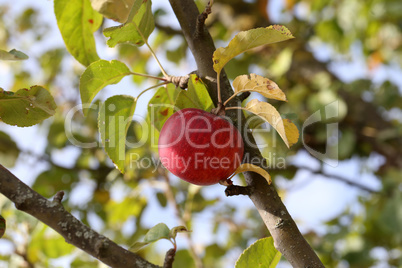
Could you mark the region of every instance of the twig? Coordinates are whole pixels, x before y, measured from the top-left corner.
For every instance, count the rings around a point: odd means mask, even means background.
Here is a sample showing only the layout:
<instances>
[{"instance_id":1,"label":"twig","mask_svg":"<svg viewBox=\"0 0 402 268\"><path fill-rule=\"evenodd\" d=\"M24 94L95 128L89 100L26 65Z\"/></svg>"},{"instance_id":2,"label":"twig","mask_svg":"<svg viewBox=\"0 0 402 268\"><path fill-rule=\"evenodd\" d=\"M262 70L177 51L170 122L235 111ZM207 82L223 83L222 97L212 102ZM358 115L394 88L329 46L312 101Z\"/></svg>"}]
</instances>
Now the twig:
<instances>
[{"instance_id":1,"label":"twig","mask_svg":"<svg viewBox=\"0 0 402 268\"><path fill-rule=\"evenodd\" d=\"M205 30L204 25L205 27L205 22L208 17L209 14L211 14L211 8L213 4L213 0L212 0L210 1L209 1L204 10L201 14L198 15L197 20L196 29L194 38L197 39L203 36L203 34Z\"/></svg>"},{"instance_id":2,"label":"twig","mask_svg":"<svg viewBox=\"0 0 402 268\"><path fill-rule=\"evenodd\" d=\"M64 191L60 191L56 193L56 194L53 198L53 202L58 203L56 204L61 204L61 202L64 196Z\"/></svg>"},{"instance_id":3,"label":"twig","mask_svg":"<svg viewBox=\"0 0 402 268\"><path fill-rule=\"evenodd\" d=\"M247 186L229 185L225 190L226 197L227 196L241 195L245 195L249 196L251 193L251 188L248 186Z\"/></svg>"},{"instance_id":4,"label":"twig","mask_svg":"<svg viewBox=\"0 0 402 268\"><path fill-rule=\"evenodd\" d=\"M155 22L155 27L167 34L170 35L180 35L182 36L183 34L181 30L177 30L171 27L163 25L157 22Z\"/></svg>"},{"instance_id":5,"label":"twig","mask_svg":"<svg viewBox=\"0 0 402 268\"><path fill-rule=\"evenodd\" d=\"M176 250L177 249L173 248L171 249L166 253L164 263L163 268L172 268L174 259L175 258Z\"/></svg>"},{"instance_id":6,"label":"twig","mask_svg":"<svg viewBox=\"0 0 402 268\"><path fill-rule=\"evenodd\" d=\"M154 268L161 267L150 263L134 253L124 249L112 241L96 232L84 224L67 211L64 208L60 203L49 201L26 185L0 164L0 192L13 202L17 209L26 212L56 231L65 238L67 242L77 247L106 264L112 267L127 267L150 268ZM61 194L56 194L56 201L60 198Z\"/></svg>"},{"instance_id":7,"label":"twig","mask_svg":"<svg viewBox=\"0 0 402 268\"><path fill-rule=\"evenodd\" d=\"M27 255L26 250L25 252L21 252L18 250L16 250L15 253L17 255L21 257L22 257L25 262L26 266L29 268L35 268L34 264L30 261Z\"/></svg>"},{"instance_id":8,"label":"twig","mask_svg":"<svg viewBox=\"0 0 402 268\"><path fill-rule=\"evenodd\" d=\"M309 171L313 174L321 175L329 179L332 179L340 181L345 183L349 185L360 189L366 191L370 193L379 193L379 192L364 185L357 183L338 175L324 173L322 170L316 170L310 167L304 166L299 166L295 168L302 169Z\"/></svg>"},{"instance_id":9,"label":"twig","mask_svg":"<svg viewBox=\"0 0 402 268\"><path fill-rule=\"evenodd\" d=\"M181 87L179 88L184 89L188 87L188 82L190 78L190 75L187 75L183 76L170 76L166 78L167 82L169 82L173 84L177 87Z\"/></svg>"},{"instance_id":10,"label":"twig","mask_svg":"<svg viewBox=\"0 0 402 268\"><path fill-rule=\"evenodd\" d=\"M247 92L244 92L238 96L239 100L242 102L247 98L249 97L251 93L249 91L245 91Z\"/></svg>"}]
</instances>

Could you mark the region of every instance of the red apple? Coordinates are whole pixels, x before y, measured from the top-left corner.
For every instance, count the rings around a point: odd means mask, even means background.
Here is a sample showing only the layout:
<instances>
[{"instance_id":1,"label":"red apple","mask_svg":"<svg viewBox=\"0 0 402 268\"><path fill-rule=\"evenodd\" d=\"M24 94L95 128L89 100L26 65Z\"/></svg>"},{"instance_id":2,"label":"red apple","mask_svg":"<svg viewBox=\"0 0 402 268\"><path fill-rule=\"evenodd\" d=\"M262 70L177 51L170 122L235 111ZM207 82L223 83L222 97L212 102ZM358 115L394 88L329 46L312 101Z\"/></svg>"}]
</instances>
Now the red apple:
<instances>
[{"instance_id":1,"label":"red apple","mask_svg":"<svg viewBox=\"0 0 402 268\"><path fill-rule=\"evenodd\" d=\"M198 185L209 185L217 183L221 180L227 179L237 168L241 163L244 150L244 145L240 134L236 127L222 117L207 112L199 109L187 108L174 113L165 123L160 133L159 142L159 155L162 163L171 173L186 181Z\"/></svg>"}]
</instances>

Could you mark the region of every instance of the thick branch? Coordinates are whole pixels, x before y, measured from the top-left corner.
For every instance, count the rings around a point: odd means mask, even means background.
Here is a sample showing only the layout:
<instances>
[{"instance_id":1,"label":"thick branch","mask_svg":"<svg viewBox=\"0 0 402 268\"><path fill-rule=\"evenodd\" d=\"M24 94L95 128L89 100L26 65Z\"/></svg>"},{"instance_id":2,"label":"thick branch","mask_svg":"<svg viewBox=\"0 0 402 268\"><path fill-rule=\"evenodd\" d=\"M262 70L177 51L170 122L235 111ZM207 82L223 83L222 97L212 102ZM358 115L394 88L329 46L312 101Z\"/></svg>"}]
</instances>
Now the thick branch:
<instances>
[{"instance_id":1,"label":"thick branch","mask_svg":"<svg viewBox=\"0 0 402 268\"><path fill-rule=\"evenodd\" d=\"M246 182L251 188L250 198L258 210L260 215L275 241L275 246L285 257L293 267L324 267L315 253L301 234L273 186L268 185L265 179L255 173L247 172L245 174ZM214 81L216 74L213 68L212 56L215 49L212 39L206 29L202 38L197 38L196 31L196 19L199 13L197 8L193 0L169 0L182 28L185 37L197 63L198 70L198 74L208 86L208 91L216 106L217 102L217 97L216 84ZM224 100L231 96L233 91L225 74L221 76L222 98ZM256 157L262 160L262 156L258 150L252 148L246 142L245 153L252 159ZM237 118L233 109L226 114L233 119ZM238 103L239 98L230 102L228 106ZM242 133L247 133L244 129L244 125L238 126ZM254 143L254 140L250 133L247 140Z\"/></svg>"},{"instance_id":2,"label":"thick branch","mask_svg":"<svg viewBox=\"0 0 402 268\"><path fill-rule=\"evenodd\" d=\"M153 268L160 267L146 261L134 253L126 250L107 238L94 231L85 225L64 209L64 208L58 200L61 194L57 195L54 201L49 201L26 185L0 164L0 192L13 202L18 209L31 215L53 229L65 238L67 242L77 247L108 265L115 268L125 268L129 267L148 268Z\"/></svg>"}]
</instances>

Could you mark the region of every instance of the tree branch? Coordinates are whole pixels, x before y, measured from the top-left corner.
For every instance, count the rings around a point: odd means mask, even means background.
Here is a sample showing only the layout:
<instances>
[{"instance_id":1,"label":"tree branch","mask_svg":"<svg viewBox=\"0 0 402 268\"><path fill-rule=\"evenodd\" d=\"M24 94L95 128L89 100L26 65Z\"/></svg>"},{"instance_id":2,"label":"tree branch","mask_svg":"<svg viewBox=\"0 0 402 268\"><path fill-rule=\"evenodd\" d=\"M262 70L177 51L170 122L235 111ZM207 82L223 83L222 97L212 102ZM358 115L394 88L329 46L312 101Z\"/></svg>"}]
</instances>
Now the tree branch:
<instances>
[{"instance_id":1,"label":"tree branch","mask_svg":"<svg viewBox=\"0 0 402 268\"><path fill-rule=\"evenodd\" d=\"M61 193L57 194L53 201L48 200L22 182L9 171L0 164L0 192L13 202L18 209L31 215L53 229L65 238L66 242L71 244L82 250L106 264L115 268L125 268L130 267L137 268L154 268L161 267L150 263L134 253L126 250L104 236L96 232L81 222L68 212L64 208L60 202L62 197Z\"/></svg>"},{"instance_id":2,"label":"tree branch","mask_svg":"<svg viewBox=\"0 0 402 268\"><path fill-rule=\"evenodd\" d=\"M248 186L252 189L249 196L258 210L260 215L275 241L274 245L285 257L293 267L324 267L320 260L301 234L278 195L273 185L268 185L265 179L253 172L246 172L245 176ZM213 68L212 56L215 48L212 38L206 29L201 39L195 34L196 30L196 19L199 14L198 10L193 0L169 0L176 16L182 28L183 32L197 64L198 70L198 74L207 85L209 93L216 107L217 103L217 85L212 78L216 78L216 74ZM232 86L223 71L221 78L222 93L222 99L225 100L233 94ZM259 158L262 162L263 159L258 149L253 148L247 143L245 143L245 155L251 156L247 159ZM226 115L235 120L236 118L244 118L240 111L230 110ZM242 134L247 135L247 140L255 144L251 133L244 132L245 124L238 126ZM240 99L236 98L227 104L231 106L238 103ZM236 116L236 112L241 114L239 117ZM239 123L234 120L235 125Z\"/></svg>"},{"instance_id":3,"label":"tree branch","mask_svg":"<svg viewBox=\"0 0 402 268\"><path fill-rule=\"evenodd\" d=\"M308 171L312 173L313 174L320 175L324 177L329 179L333 179L347 184L353 187L366 191L370 193L376 193L378 194L379 192L366 186L350 180L341 176L333 174L329 174L325 173L321 170L316 170L310 167L304 166L300 166L302 167L296 167L299 169L303 169Z\"/></svg>"}]
</instances>

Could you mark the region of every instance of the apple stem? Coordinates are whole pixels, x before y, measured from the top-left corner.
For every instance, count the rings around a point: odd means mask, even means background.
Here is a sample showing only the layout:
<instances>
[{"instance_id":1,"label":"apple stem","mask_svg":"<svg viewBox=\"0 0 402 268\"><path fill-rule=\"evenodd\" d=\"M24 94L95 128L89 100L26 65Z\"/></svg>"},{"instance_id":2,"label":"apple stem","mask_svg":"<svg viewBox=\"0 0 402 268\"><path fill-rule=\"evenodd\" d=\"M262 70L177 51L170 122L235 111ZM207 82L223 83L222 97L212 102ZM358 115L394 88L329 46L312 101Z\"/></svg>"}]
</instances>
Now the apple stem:
<instances>
[{"instance_id":1,"label":"apple stem","mask_svg":"<svg viewBox=\"0 0 402 268\"><path fill-rule=\"evenodd\" d=\"M160 83L156 85L150 87L142 91L135 99L136 102L140 96L146 92L154 88L162 86L171 83L169 82L162 82L164 83Z\"/></svg>"}]
</instances>

